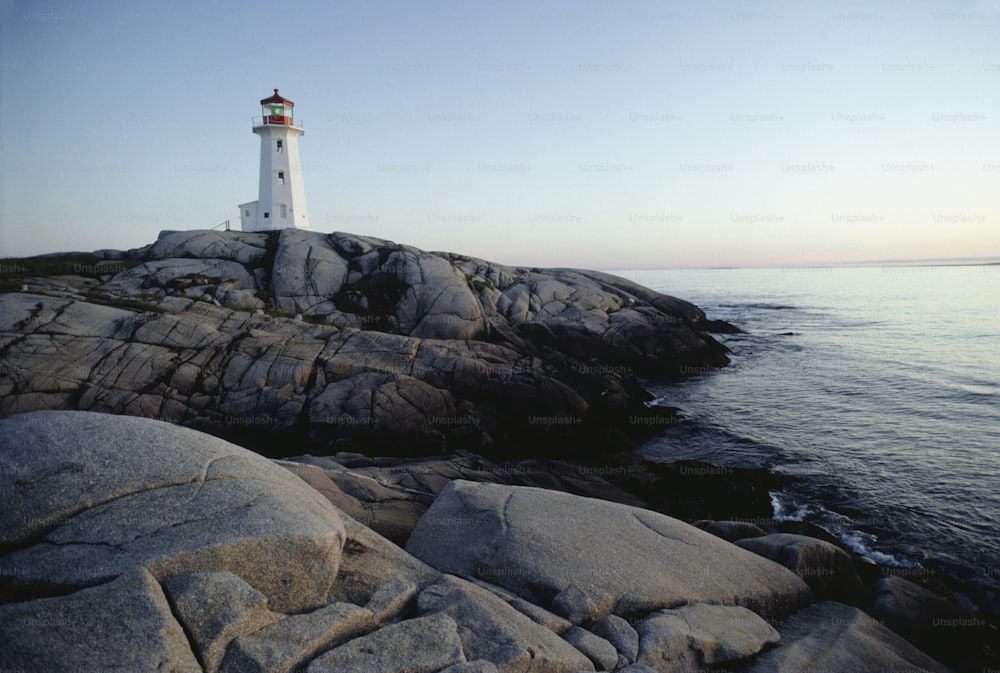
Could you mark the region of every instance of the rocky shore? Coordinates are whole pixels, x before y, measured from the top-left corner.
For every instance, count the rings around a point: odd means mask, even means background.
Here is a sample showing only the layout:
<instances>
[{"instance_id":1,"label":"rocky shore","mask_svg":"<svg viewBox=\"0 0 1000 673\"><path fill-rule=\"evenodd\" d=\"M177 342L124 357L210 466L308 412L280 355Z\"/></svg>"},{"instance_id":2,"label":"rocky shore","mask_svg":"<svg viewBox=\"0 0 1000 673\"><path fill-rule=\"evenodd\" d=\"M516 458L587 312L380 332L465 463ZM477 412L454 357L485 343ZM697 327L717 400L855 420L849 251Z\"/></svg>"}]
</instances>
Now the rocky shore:
<instances>
[{"instance_id":1,"label":"rocky shore","mask_svg":"<svg viewBox=\"0 0 1000 673\"><path fill-rule=\"evenodd\" d=\"M670 377L728 363L726 349L708 334L735 328L706 318L698 307L607 274L580 270L515 268L449 253L435 253L364 236L286 230L268 234L203 231L163 232L155 243L140 249L13 260L0 273L0 417L41 409L76 409L156 418L205 431L274 456L304 451L423 455L463 449L500 457L593 454L627 449L676 420L673 409L649 407L650 397L636 382L638 376Z\"/></svg>"},{"instance_id":2,"label":"rocky shore","mask_svg":"<svg viewBox=\"0 0 1000 673\"><path fill-rule=\"evenodd\" d=\"M833 544L799 534L771 533L746 522L702 521L696 526L641 506L649 503L606 478L650 479L639 462L606 463L603 472L560 461L525 461L501 465L472 454L415 461L379 460L351 454L271 460L212 436L155 420L75 411L41 411L0 420L0 497L7 506L0 530L0 658L6 669L24 671L112 670L413 673L618 671L628 673L693 671L951 671L928 654L932 635L952 623L957 634L970 632L962 609L901 578L884 578L865 588L849 556ZM724 504L726 495L754 485L754 475L729 475L707 498Z\"/></svg>"},{"instance_id":3,"label":"rocky shore","mask_svg":"<svg viewBox=\"0 0 1000 673\"><path fill-rule=\"evenodd\" d=\"M0 574L0 669L16 671L383 671L387 673L778 671L978 671L995 665L997 631L947 598L945 586L921 586L848 554L823 529L773 520L770 492L782 483L766 470L734 470L691 461L652 464L629 451L637 442L678 421L676 409L653 406L642 377L670 378L726 365L726 349L710 335L738 328L706 317L697 307L614 276L590 271L509 267L449 253L432 253L370 237L285 230L271 234L202 231L166 232L145 248L14 260L0 268Z\"/></svg>"}]
</instances>

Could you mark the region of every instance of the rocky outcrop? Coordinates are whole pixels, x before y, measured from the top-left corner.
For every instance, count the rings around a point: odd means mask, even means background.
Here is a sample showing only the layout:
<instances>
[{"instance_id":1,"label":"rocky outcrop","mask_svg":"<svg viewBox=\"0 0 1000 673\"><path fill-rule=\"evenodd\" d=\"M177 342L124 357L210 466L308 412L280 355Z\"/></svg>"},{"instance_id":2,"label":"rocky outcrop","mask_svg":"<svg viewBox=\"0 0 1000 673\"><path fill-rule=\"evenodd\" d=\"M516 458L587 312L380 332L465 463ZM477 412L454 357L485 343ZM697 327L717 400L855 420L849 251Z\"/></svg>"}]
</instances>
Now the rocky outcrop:
<instances>
[{"instance_id":1,"label":"rocky outcrop","mask_svg":"<svg viewBox=\"0 0 1000 673\"><path fill-rule=\"evenodd\" d=\"M329 314L337 311L332 299L344 286L348 273L348 263L336 253L326 236L319 233L288 229L278 240L278 245L270 275L270 288L273 293L276 308L282 311L307 315L319 314L325 311Z\"/></svg>"},{"instance_id":2,"label":"rocky outcrop","mask_svg":"<svg viewBox=\"0 0 1000 673\"><path fill-rule=\"evenodd\" d=\"M200 259L217 259L234 261L252 268L260 264L268 254L269 235L265 233L256 233L207 230L209 231L166 231L161 233L156 242L143 251L137 251L133 257L156 259L187 258ZM114 251L100 251L101 256L111 259L122 259L130 256L126 254L114 254Z\"/></svg>"},{"instance_id":3,"label":"rocky outcrop","mask_svg":"<svg viewBox=\"0 0 1000 673\"><path fill-rule=\"evenodd\" d=\"M635 376L676 376L691 368L725 365L725 349L705 332L710 326L699 308L608 274L562 269L543 270L509 267L459 255L428 252L382 240L346 234L324 234L291 229L267 234L205 231L165 232L150 247L106 257L128 261L66 266L65 274L4 278L21 291L0 295L0 417L40 409L74 409L152 417L199 429L275 455L294 453L357 450L381 454L430 454L462 448L497 455L579 454L625 448L674 419L673 410L647 407L651 397L636 384Z\"/></svg>"},{"instance_id":4,"label":"rocky outcrop","mask_svg":"<svg viewBox=\"0 0 1000 673\"><path fill-rule=\"evenodd\" d=\"M375 478L361 473L334 481L319 466L271 461L212 436L153 420L79 412L38 412L0 420L0 498L7 508L0 522L0 661L16 670L150 670L234 672L567 673L597 670L635 673L749 668L756 670L805 670L812 661L833 673L907 666L935 672L945 669L860 612L832 602L809 607L809 589L787 569L687 524L628 505L531 488L462 481L448 483L419 520L410 542L420 561L334 505L349 498L337 484L358 485ZM434 489L440 471L398 476L398 481ZM316 469L326 478L323 495L292 472L315 476ZM779 638L767 619L786 615Z\"/></svg>"},{"instance_id":5,"label":"rocky outcrop","mask_svg":"<svg viewBox=\"0 0 1000 673\"><path fill-rule=\"evenodd\" d=\"M746 606L768 617L781 617L811 602L809 588L790 571L680 521L655 512L538 489L512 487L455 480L444 489L410 535L406 550L441 571L493 582L579 625L612 613L627 619L687 603L708 603ZM614 544L601 544L598 540L614 540ZM552 563L554 554L563 561Z\"/></svg>"}]
</instances>

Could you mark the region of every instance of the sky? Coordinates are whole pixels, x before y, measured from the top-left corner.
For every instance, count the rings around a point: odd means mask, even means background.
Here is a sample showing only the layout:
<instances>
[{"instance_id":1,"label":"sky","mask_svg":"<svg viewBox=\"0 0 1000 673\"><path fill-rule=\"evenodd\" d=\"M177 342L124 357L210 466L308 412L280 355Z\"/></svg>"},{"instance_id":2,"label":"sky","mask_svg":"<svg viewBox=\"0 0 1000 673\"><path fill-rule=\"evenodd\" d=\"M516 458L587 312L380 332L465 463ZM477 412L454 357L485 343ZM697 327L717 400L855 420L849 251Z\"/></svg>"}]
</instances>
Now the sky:
<instances>
[{"instance_id":1,"label":"sky","mask_svg":"<svg viewBox=\"0 0 1000 673\"><path fill-rule=\"evenodd\" d=\"M208 229L228 220L238 229L238 204L256 199L260 140L250 130L261 100L278 87L307 131L299 142L311 228L365 234L433 250L449 250L512 265L634 269L722 266L787 266L887 260L1000 257L1000 0L922 0L855 2L741 0L576 2L509 0L230 2L0 1L0 256L142 246L166 229Z\"/></svg>"}]
</instances>

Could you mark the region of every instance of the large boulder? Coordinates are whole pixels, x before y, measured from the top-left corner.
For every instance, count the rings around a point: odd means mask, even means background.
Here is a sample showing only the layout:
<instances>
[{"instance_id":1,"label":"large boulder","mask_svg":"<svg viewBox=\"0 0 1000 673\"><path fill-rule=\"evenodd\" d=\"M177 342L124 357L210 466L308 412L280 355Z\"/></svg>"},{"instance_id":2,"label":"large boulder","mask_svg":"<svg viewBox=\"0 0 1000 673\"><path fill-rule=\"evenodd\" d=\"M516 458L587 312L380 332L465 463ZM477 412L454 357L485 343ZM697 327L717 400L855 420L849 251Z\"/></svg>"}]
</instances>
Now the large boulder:
<instances>
[{"instance_id":1,"label":"large boulder","mask_svg":"<svg viewBox=\"0 0 1000 673\"><path fill-rule=\"evenodd\" d=\"M661 673L696 673L708 666L720 666L748 659L781 639L779 633L758 615L742 607L694 604L674 609L657 611L637 625L640 641L637 662Z\"/></svg>"},{"instance_id":2,"label":"large boulder","mask_svg":"<svg viewBox=\"0 0 1000 673\"><path fill-rule=\"evenodd\" d=\"M799 575L811 589L816 600L834 600L850 604L859 604L863 587L850 556L840 548L828 542L801 535L786 533L774 533L769 535L743 538L736 541L737 545L781 564Z\"/></svg>"},{"instance_id":3,"label":"large boulder","mask_svg":"<svg viewBox=\"0 0 1000 673\"><path fill-rule=\"evenodd\" d=\"M148 419L79 412L38 412L0 420L0 497L8 513L0 522L0 543L9 552L0 558L1 587L18 596L42 595L103 584L135 568L144 567L162 581L192 573L229 571L266 596L271 609L293 612L322 606L336 576L347 535L343 516L328 501L295 476L255 454L224 441L191 430Z\"/></svg>"},{"instance_id":4,"label":"large boulder","mask_svg":"<svg viewBox=\"0 0 1000 673\"><path fill-rule=\"evenodd\" d=\"M781 639L778 645L758 655L749 666L743 669L744 673L800 673L804 671L823 671L827 673L856 673L862 671L905 671L909 673L949 673L949 669L922 652L883 625L876 619L855 608L831 601L822 601L802 610L789 618L778 627Z\"/></svg>"},{"instance_id":5,"label":"large boulder","mask_svg":"<svg viewBox=\"0 0 1000 673\"><path fill-rule=\"evenodd\" d=\"M392 485L442 491L411 536L411 545L431 566L339 511L331 501L282 466L213 437L156 421L78 412L40 412L0 420L0 497L8 509L0 524L0 662L23 670L121 670L323 672L573 673L586 670L685 671L749 666L751 670L800 670L817 662L831 671L905 667L937 673L945 669L864 613L831 602L796 612L780 625L781 642L764 618L781 618L809 601L810 590L789 570L674 519L627 505L531 488L456 480L441 488L448 470L438 463L430 472L393 473ZM342 461L313 459L333 472L360 459L344 453ZM300 469L325 489L339 489L334 480ZM456 566L469 580L442 573ZM378 475L357 475L356 487Z\"/></svg>"},{"instance_id":6,"label":"large boulder","mask_svg":"<svg viewBox=\"0 0 1000 673\"><path fill-rule=\"evenodd\" d=\"M867 589L863 605L865 611L887 627L932 656L948 663L960 661L975 650L976 644L986 640L981 630L986 625L958 604L941 597L927 589L901 577L888 575Z\"/></svg>"},{"instance_id":7,"label":"large boulder","mask_svg":"<svg viewBox=\"0 0 1000 673\"><path fill-rule=\"evenodd\" d=\"M768 618L784 616L811 602L808 587L790 571L671 517L637 508L533 488L506 486L457 480L449 484L418 523L407 543L407 551L439 570L468 578L480 578L504 587L579 624L611 613L627 618L688 603L707 603L745 606Z\"/></svg>"},{"instance_id":8,"label":"large boulder","mask_svg":"<svg viewBox=\"0 0 1000 673\"><path fill-rule=\"evenodd\" d=\"M539 487L643 507L647 504L641 499L609 483L602 475L642 472L640 465L618 466L602 464L596 467L564 461L517 460L498 464L472 453L461 452L447 456L404 459L342 453L335 456L302 456L278 463L311 485L347 514L403 547L416 523L448 483L456 479Z\"/></svg>"}]
</instances>

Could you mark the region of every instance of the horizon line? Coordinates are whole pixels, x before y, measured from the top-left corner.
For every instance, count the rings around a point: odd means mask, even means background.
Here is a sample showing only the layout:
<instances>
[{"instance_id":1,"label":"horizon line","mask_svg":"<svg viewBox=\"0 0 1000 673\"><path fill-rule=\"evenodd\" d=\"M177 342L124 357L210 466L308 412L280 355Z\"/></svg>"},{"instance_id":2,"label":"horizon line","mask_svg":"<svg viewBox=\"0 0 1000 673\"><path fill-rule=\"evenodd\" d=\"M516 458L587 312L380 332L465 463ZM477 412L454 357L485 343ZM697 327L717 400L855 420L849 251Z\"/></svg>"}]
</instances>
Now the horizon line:
<instances>
[{"instance_id":1,"label":"horizon line","mask_svg":"<svg viewBox=\"0 0 1000 673\"><path fill-rule=\"evenodd\" d=\"M885 266L908 267L985 266L1000 265L1000 256L985 256L981 257L897 258L824 262L784 263L740 264L700 264L696 265L670 264L655 267L643 266L617 267L588 267L598 271L658 271L691 270L801 269L867 268ZM92 254L98 250L66 250L25 255L0 255L0 259L11 260L77 254ZM571 267L563 265L541 267L537 264L504 264L508 266L527 266L543 268L589 268L580 266Z\"/></svg>"},{"instance_id":2,"label":"horizon line","mask_svg":"<svg viewBox=\"0 0 1000 673\"><path fill-rule=\"evenodd\" d=\"M1000 265L1000 256L979 257L929 258L867 260L807 263L759 264L716 264L694 265L670 265L659 267L621 267L601 269L607 271L660 271L683 270L736 270L755 269L766 270L809 269L859 268L898 267L939 267L962 266L989 266Z\"/></svg>"}]
</instances>

